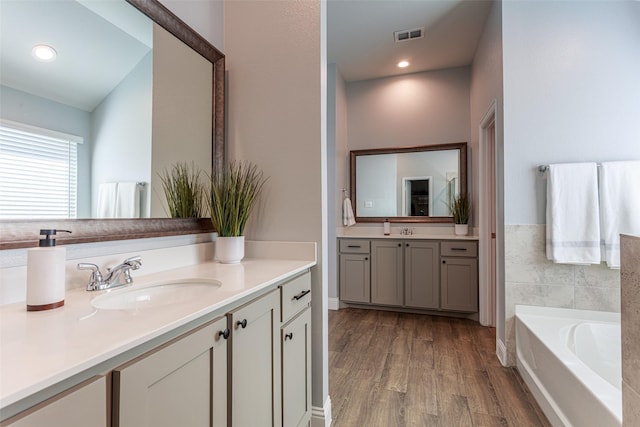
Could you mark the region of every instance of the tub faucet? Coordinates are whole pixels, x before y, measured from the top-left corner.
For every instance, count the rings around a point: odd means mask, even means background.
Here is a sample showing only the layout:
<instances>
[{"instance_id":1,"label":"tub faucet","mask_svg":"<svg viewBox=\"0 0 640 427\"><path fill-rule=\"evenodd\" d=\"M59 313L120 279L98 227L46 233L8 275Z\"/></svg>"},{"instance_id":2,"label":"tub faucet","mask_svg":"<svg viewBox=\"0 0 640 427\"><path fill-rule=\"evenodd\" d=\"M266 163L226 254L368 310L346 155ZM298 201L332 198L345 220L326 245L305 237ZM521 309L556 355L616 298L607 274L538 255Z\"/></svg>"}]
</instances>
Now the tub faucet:
<instances>
[{"instance_id":1,"label":"tub faucet","mask_svg":"<svg viewBox=\"0 0 640 427\"><path fill-rule=\"evenodd\" d=\"M90 270L91 274L87 286L87 291L105 290L127 285L132 283L131 270L138 270L142 265L141 256L135 256L125 260L120 264L111 268L108 268L106 277L101 273L99 268L96 264L88 263L79 263L77 267L80 270Z\"/></svg>"}]
</instances>

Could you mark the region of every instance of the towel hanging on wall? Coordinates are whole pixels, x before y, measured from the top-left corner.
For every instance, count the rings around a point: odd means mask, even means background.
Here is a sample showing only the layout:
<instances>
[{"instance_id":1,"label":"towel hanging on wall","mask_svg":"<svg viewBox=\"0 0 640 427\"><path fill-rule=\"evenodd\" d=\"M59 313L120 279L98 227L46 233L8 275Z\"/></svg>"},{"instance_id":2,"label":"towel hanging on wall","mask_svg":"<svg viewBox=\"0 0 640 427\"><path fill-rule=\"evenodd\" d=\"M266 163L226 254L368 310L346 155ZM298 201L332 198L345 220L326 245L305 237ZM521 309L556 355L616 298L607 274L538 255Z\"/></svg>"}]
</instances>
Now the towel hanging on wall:
<instances>
[{"instance_id":1,"label":"towel hanging on wall","mask_svg":"<svg viewBox=\"0 0 640 427\"><path fill-rule=\"evenodd\" d=\"M602 247L605 261L610 268L620 268L620 241L619 237L621 233L630 234L640 234L640 185L640 161L603 162L599 171L600 185L600 207L602 230Z\"/></svg>"},{"instance_id":2,"label":"towel hanging on wall","mask_svg":"<svg viewBox=\"0 0 640 427\"><path fill-rule=\"evenodd\" d=\"M352 205L350 198L346 197L345 198L343 202L343 225L347 227L349 227L356 224L355 217L353 212Z\"/></svg>"},{"instance_id":3,"label":"towel hanging on wall","mask_svg":"<svg viewBox=\"0 0 640 427\"><path fill-rule=\"evenodd\" d=\"M108 183L103 183L99 184L98 192L97 211L97 218L116 218L115 214L117 191L117 183L113 182Z\"/></svg>"},{"instance_id":4,"label":"towel hanging on wall","mask_svg":"<svg viewBox=\"0 0 640 427\"><path fill-rule=\"evenodd\" d=\"M600 221L598 199L598 179L596 163L549 164L547 184L546 231L547 236L546 245L547 258L557 263L580 264L597 264L601 263L600 240Z\"/></svg>"}]
</instances>

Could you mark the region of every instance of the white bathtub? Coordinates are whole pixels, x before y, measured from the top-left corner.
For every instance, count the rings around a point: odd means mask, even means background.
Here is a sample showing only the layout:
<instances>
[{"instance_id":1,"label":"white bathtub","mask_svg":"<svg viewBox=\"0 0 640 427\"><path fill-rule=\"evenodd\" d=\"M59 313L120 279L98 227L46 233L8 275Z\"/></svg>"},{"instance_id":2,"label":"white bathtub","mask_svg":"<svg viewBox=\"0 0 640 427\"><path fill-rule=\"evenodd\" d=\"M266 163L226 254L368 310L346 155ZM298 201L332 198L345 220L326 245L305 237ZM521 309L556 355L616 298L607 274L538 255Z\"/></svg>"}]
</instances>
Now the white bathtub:
<instances>
[{"instance_id":1,"label":"white bathtub","mask_svg":"<svg viewBox=\"0 0 640 427\"><path fill-rule=\"evenodd\" d=\"M521 375L553 426L596 427L622 426L621 363L620 313L602 312L517 305L515 310L516 318L517 368Z\"/></svg>"}]
</instances>

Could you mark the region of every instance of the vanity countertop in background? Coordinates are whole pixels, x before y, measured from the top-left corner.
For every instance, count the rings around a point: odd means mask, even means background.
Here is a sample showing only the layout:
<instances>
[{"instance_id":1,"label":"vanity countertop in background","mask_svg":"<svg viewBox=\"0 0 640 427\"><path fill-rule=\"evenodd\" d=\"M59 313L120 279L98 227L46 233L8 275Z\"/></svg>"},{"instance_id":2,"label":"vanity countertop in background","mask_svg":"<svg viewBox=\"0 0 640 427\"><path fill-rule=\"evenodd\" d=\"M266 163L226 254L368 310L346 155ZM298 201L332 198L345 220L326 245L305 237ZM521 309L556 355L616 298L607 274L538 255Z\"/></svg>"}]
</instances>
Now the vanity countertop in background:
<instances>
[{"instance_id":1,"label":"vanity countertop in background","mask_svg":"<svg viewBox=\"0 0 640 427\"><path fill-rule=\"evenodd\" d=\"M224 315L230 306L244 303L252 296L276 287L277 283L306 270L316 264L316 260L250 258L243 260L241 264L230 265L208 262L147 275L135 277L134 287L155 282L194 278L218 279L222 284L211 300L195 300L167 306L140 310L99 310L92 307L91 300L104 292L88 292L83 289L67 290L64 307L43 312L27 312L24 302L0 306L0 410L47 388L93 368L125 352L204 317L211 318Z\"/></svg>"},{"instance_id":2,"label":"vanity countertop in background","mask_svg":"<svg viewBox=\"0 0 640 427\"><path fill-rule=\"evenodd\" d=\"M406 240L414 239L419 240L468 240L475 241L479 240L479 236L475 235L458 236L452 233L448 233L445 231L437 231L423 232L421 228L414 228L414 234L404 235L399 233L399 230L392 229L392 233L389 235L384 235L383 232L382 227L367 227L359 229L342 229L337 232L337 238L343 238L366 239L383 239Z\"/></svg>"}]
</instances>

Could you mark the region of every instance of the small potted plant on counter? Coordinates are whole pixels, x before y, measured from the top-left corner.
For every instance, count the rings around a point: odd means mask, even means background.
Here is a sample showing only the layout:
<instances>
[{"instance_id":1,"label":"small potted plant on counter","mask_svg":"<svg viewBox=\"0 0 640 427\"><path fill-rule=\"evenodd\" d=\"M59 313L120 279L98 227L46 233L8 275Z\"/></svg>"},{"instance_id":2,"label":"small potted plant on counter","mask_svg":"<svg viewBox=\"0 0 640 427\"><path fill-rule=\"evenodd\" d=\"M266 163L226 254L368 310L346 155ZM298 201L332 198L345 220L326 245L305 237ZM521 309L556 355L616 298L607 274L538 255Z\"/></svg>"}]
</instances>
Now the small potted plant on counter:
<instances>
[{"instance_id":1,"label":"small potted plant on counter","mask_svg":"<svg viewBox=\"0 0 640 427\"><path fill-rule=\"evenodd\" d=\"M222 171L215 171L211 178L211 186L209 196L209 205L212 223L217 232L215 247L215 260L221 263L239 263L244 256L244 231L247 221L267 179L257 166L249 162L231 162L224 167Z\"/></svg>"},{"instance_id":2,"label":"small potted plant on counter","mask_svg":"<svg viewBox=\"0 0 640 427\"><path fill-rule=\"evenodd\" d=\"M459 193L453 200L449 208L454 220L454 233L457 235L468 235L468 224L470 216L471 206L469 195L466 193Z\"/></svg>"},{"instance_id":3,"label":"small potted plant on counter","mask_svg":"<svg viewBox=\"0 0 640 427\"><path fill-rule=\"evenodd\" d=\"M201 179L201 173L192 162L190 165L185 162L178 162L169 170L165 169L163 173L159 174L167 202L169 213L172 218L200 218L204 216L205 212L205 202L204 202L206 187L205 183Z\"/></svg>"}]
</instances>

